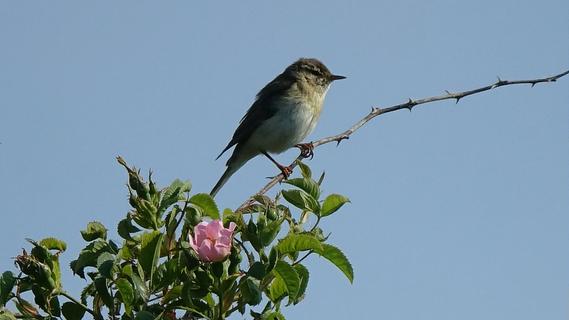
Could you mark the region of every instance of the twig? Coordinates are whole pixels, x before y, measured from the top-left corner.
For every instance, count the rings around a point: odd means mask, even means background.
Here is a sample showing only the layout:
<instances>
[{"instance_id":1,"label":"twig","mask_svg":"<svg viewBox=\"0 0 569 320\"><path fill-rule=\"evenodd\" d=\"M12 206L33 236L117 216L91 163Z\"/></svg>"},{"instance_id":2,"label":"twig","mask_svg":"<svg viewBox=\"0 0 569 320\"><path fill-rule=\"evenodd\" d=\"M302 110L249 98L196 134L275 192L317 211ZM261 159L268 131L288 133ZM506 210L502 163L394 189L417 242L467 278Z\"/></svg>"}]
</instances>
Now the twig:
<instances>
[{"instance_id":1,"label":"twig","mask_svg":"<svg viewBox=\"0 0 569 320\"><path fill-rule=\"evenodd\" d=\"M95 316L95 315L94 311L90 309L85 305L80 302L66 292L65 291L61 291L57 293L63 296L81 307L87 312L92 315Z\"/></svg>"},{"instance_id":2,"label":"twig","mask_svg":"<svg viewBox=\"0 0 569 320\"><path fill-rule=\"evenodd\" d=\"M523 80L517 80L511 81L498 79L498 81L490 85L475 89L461 92L454 93L447 91L445 95L436 96L414 100L409 98L407 102L384 108L373 107L370 113L360 120L347 130L339 134L323 138L316 141L312 142L314 148L328 143L335 142L338 144L343 140L348 139L357 130L374 118L380 115L404 109L408 109L410 111L416 106L423 104L444 100L455 99L457 104L463 98L472 95L504 86L522 84L530 84L532 87L539 83L545 83L554 82L558 79L569 74L569 70L564 72L550 77L537 79ZM257 194L264 194L284 179L284 175L280 174L269 181ZM251 205L255 200L251 197L240 206L237 211L241 210ZM298 161L302 161L303 157L299 155L288 168L292 169L296 167Z\"/></svg>"},{"instance_id":3,"label":"twig","mask_svg":"<svg viewBox=\"0 0 569 320\"><path fill-rule=\"evenodd\" d=\"M315 251L311 250L308 252L302 257L298 260L292 263L293 266L300 263L301 262L309 256Z\"/></svg>"}]
</instances>

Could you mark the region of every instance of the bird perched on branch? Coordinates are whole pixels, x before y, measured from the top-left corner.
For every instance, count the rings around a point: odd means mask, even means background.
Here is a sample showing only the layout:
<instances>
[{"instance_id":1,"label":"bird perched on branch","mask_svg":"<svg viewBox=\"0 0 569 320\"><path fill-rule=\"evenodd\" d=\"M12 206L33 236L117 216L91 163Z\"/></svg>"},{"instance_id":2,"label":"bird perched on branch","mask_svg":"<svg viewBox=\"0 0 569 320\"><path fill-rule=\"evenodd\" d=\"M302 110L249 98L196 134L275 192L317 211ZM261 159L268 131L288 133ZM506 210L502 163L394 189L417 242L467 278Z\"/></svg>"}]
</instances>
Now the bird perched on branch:
<instances>
[{"instance_id":1,"label":"bird perched on branch","mask_svg":"<svg viewBox=\"0 0 569 320\"><path fill-rule=\"evenodd\" d=\"M210 193L213 198L232 175L248 161L259 154L263 154L275 164L286 178L291 174L292 168L279 164L268 153L280 153L292 147L299 147L302 157L310 157L313 153L313 147L311 143L301 143L305 137L313 131L319 118L322 108L324 99L331 83L336 80L344 79L346 77L332 74L324 64L316 59L301 58L289 66L279 75L265 86L257 95L255 101L241 120L231 140L216 159L235 145L235 149L226 164L227 168Z\"/></svg>"}]
</instances>

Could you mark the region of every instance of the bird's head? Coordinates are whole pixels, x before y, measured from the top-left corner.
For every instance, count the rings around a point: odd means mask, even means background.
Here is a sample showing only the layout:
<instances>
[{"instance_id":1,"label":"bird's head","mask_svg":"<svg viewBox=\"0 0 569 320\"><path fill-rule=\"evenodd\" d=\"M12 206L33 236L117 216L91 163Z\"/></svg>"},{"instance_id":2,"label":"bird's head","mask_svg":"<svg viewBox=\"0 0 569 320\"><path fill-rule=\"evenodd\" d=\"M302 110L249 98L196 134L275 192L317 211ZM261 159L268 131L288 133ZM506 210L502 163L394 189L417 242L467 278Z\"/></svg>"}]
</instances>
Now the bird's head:
<instances>
[{"instance_id":1,"label":"bird's head","mask_svg":"<svg viewBox=\"0 0 569 320\"><path fill-rule=\"evenodd\" d=\"M347 77L332 74L328 68L323 63L316 59L312 58L301 58L292 64L285 70L285 74L294 77L296 80L306 82L312 85L319 86L326 90L332 81L343 79Z\"/></svg>"}]
</instances>

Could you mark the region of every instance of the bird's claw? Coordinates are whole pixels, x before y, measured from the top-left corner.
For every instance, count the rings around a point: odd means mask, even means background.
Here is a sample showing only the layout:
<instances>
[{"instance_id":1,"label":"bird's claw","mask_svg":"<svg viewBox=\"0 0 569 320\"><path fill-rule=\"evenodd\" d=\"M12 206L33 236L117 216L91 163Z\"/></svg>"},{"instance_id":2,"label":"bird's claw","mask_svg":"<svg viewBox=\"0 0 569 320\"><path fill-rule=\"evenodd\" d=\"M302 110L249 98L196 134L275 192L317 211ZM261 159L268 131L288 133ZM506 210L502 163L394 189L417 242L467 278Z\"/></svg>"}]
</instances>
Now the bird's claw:
<instances>
[{"instance_id":1,"label":"bird's claw","mask_svg":"<svg viewBox=\"0 0 569 320\"><path fill-rule=\"evenodd\" d=\"M280 169L283 176L286 181L292 173L293 171L293 169L289 166L282 166L283 165L279 166L279 170Z\"/></svg>"},{"instance_id":2,"label":"bird's claw","mask_svg":"<svg viewBox=\"0 0 569 320\"><path fill-rule=\"evenodd\" d=\"M311 142L307 143L301 143L294 146L300 149L300 156L304 158L308 158L312 159L314 155L313 149L314 151L314 145Z\"/></svg>"}]
</instances>

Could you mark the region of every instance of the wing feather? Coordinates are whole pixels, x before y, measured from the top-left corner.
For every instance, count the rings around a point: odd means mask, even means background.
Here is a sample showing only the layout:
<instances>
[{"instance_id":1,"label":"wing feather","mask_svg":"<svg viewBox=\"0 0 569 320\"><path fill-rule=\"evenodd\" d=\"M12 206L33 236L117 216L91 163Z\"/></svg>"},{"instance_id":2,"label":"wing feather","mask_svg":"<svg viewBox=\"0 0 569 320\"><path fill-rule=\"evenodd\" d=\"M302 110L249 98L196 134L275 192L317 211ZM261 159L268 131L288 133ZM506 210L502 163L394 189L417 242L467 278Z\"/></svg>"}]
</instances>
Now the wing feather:
<instances>
[{"instance_id":1,"label":"wing feather","mask_svg":"<svg viewBox=\"0 0 569 320\"><path fill-rule=\"evenodd\" d=\"M274 116L278 109L273 101L282 95L294 84L294 78L293 78L282 73L269 83L257 94L255 102L252 105L241 120L232 138L228 144L217 157L216 160L224 153L233 146L239 144L246 142L257 128L264 122ZM227 163L231 161L231 157Z\"/></svg>"}]
</instances>

